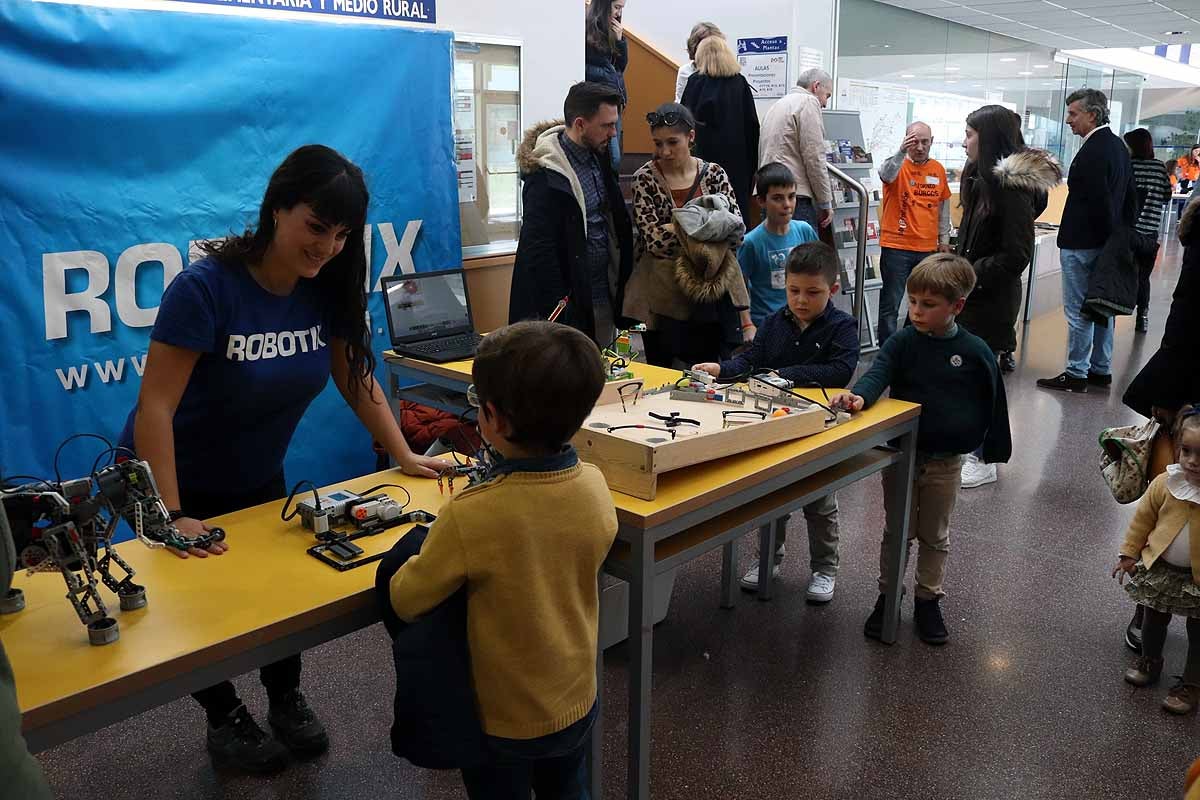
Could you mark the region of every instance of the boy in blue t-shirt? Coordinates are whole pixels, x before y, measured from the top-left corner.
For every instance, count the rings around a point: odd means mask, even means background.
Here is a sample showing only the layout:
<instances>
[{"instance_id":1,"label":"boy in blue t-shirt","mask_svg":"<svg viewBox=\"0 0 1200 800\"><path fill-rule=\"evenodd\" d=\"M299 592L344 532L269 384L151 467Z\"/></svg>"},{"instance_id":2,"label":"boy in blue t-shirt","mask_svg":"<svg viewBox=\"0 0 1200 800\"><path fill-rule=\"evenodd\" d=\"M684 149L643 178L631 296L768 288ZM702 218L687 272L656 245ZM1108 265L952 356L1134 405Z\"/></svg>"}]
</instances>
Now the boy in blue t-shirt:
<instances>
[{"instance_id":1,"label":"boy in blue t-shirt","mask_svg":"<svg viewBox=\"0 0 1200 800\"><path fill-rule=\"evenodd\" d=\"M830 297L838 291L839 260L835 251L823 242L806 242L792 249L785 260L785 306L765 318L749 350L725 362L696 364L693 368L729 382L762 370L773 370L799 387L843 388L849 383L857 366L860 346L857 325L853 317L834 306ZM838 567L838 507L835 493L804 506L809 541L811 576L805 597L816 605L832 600ZM747 591L757 591L759 579L758 558L740 582ZM777 539L772 576L777 575L784 554L785 530ZM804 222L797 225L809 229Z\"/></svg>"},{"instance_id":2,"label":"boy in blue t-shirt","mask_svg":"<svg viewBox=\"0 0 1200 800\"><path fill-rule=\"evenodd\" d=\"M773 161L759 169L755 177L757 198L764 214L764 220L747 235L738 253L738 258L751 298L751 319L756 327L761 327L765 318L783 308L787 305L786 282L786 263L788 255L795 246L806 242L817 241L817 234L808 223L791 219L796 203L795 177L785 165Z\"/></svg>"}]
</instances>

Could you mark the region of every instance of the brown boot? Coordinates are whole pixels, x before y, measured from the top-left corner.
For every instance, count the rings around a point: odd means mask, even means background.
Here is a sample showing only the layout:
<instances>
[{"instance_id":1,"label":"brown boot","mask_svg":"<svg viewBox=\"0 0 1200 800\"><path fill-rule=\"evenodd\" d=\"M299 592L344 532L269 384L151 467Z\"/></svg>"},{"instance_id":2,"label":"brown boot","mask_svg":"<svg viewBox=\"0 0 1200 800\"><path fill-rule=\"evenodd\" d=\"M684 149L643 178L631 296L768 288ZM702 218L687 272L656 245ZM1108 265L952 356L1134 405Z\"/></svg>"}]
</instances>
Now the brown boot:
<instances>
[{"instance_id":1,"label":"brown boot","mask_svg":"<svg viewBox=\"0 0 1200 800\"><path fill-rule=\"evenodd\" d=\"M1124 672L1124 678L1127 683L1140 688L1156 684L1160 680L1163 664L1163 658L1151 658L1142 656L1137 659L1134 666Z\"/></svg>"},{"instance_id":2,"label":"brown boot","mask_svg":"<svg viewBox=\"0 0 1200 800\"><path fill-rule=\"evenodd\" d=\"M1185 683L1183 679L1179 678L1176 683L1162 703L1163 709L1173 714L1184 715L1191 713L1195 710L1200 699L1200 686L1193 684Z\"/></svg>"}]
</instances>

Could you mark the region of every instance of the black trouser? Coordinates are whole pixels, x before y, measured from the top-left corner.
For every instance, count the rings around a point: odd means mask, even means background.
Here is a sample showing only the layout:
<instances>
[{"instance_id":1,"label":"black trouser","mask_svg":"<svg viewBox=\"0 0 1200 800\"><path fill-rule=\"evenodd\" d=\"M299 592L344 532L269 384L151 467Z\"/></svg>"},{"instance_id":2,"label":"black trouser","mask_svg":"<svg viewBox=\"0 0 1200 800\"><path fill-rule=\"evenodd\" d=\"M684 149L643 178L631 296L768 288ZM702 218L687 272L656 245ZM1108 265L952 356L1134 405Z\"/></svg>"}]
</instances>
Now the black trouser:
<instances>
[{"instance_id":1,"label":"black trouser","mask_svg":"<svg viewBox=\"0 0 1200 800\"><path fill-rule=\"evenodd\" d=\"M807 196L797 196L794 209L793 220L806 222L813 228L814 232L819 233L819 227L818 220L819 214L812 199Z\"/></svg>"},{"instance_id":2,"label":"black trouser","mask_svg":"<svg viewBox=\"0 0 1200 800\"><path fill-rule=\"evenodd\" d=\"M1168 628L1172 615L1145 607L1142 631L1142 653L1144 657L1154 659L1162 658ZM1186 622L1188 638L1188 655L1183 677L1186 683L1200 686L1200 618L1187 617Z\"/></svg>"},{"instance_id":3,"label":"black trouser","mask_svg":"<svg viewBox=\"0 0 1200 800\"><path fill-rule=\"evenodd\" d=\"M189 516L198 519L207 519L282 498L287 492L284 476L280 473L262 486L249 491L195 492L180 488L182 510ZM296 654L260 668L260 678L267 691L270 702L275 702L300 685L301 656ZM216 725L226 719L230 713L242 704L232 683L225 681L192 694L205 710L210 723Z\"/></svg>"},{"instance_id":4,"label":"black trouser","mask_svg":"<svg viewBox=\"0 0 1200 800\"><path fill-rule=\"evenodd\" d=\"M1145 313L1148 309L1150 298L1150 278L1155 265L1159 249L1157 245L1152 253L1146 254L1134 254L1139 268L1138 282L1137 307L1139 313Z\"/></svg>"}]
</instances>

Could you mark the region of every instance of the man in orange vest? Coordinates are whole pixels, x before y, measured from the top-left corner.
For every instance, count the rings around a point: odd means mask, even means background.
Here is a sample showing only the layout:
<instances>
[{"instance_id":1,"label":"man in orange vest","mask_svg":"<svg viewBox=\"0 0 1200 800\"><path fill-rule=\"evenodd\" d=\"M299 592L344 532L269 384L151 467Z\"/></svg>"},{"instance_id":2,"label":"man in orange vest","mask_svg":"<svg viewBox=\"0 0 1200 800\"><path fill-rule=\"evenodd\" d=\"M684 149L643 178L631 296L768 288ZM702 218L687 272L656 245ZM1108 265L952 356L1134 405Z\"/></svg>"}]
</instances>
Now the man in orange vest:
<instances>
[{"instance_id":1,"label":"man in orange vest","mask_svg":"<svg viewBox=\"0 0 1200 800\"><path fill-rule=\"evenodd\" d=\"M920 261L937 251L949 252L950 218L949 200L951 196L944 167L929 156L933 140L931 128L919 120L908 126L900 151L883 162L878 170L883 186L881 213L881 275L883 282L879 302L878 338L880 345L896 331L898 311L909 274Z\"/></svg>"}]
</instances>

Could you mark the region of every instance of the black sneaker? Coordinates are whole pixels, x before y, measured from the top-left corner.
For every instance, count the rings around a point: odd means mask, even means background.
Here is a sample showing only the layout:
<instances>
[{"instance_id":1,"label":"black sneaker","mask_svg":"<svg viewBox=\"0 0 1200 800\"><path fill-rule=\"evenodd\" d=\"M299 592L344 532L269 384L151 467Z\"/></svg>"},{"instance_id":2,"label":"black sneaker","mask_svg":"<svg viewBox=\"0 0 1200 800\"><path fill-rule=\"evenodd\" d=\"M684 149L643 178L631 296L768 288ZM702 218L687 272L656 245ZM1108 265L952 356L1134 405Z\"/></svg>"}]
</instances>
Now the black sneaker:
<instances>
[{"instance_id":1,"label":"black sneaker","mask_svg":"<svg viewBox=\"0 0 1200 800\"><path fill-rule=\"evenodd\" d=\"M1148 311L1143 310L1139 310L1136 317L1135 330L1138 333L1147 333L1149 328Z\"/></svg>"},{"instance_id":2,"label":"black sneaker","mask_svg":"<svg viewBox=\"0 0 1200 800\"><path fill-rule=\"evenodd\" d=\"M926 643L932 645L944 645L948 640L949 636L940 609L939 602L940 598L924 599L917 597L915 601L915 620L919 638Z\"/></svg>"},{"instance_id":3,"label":"black sneaker","mask_svg":"<svg viewBox=\"0 0 1200 800\"><path fill-rule=\"evenodd\" d=\"M1127 627L1125 635L1125 642L1128 648L1140 655L1142 652L1142 630L1144 615L1144 607L1140 604L1136 606L1133 617Z\"/></svg>"},{"instance_id":4,"label":"black sneaker","mask_svg":"<svg viewBox=\"0 0 1200 800\"><path fill-rule=\"evenodd\" d=\"M1056 390L1079 393L1086 393L1088 390L1088 380L1085 378L1076 378L1064 372L1054 378L1040 379L1036 382L1038 387Z\"/></svg>"},{"instance_id":5,"label":"black sneaker","mask_svg":"<svg viewBox=\"0 0 1200 800\"><path fill-rule=\"evenodd\" d=\"M1087 378L1087 383L1093 386L1104 388L1110 387L1113 379L1111 374L1100 374L1089 371Z\"/></svg>"},{"instance_id":6,"label":"black sneaker","mask_svg":"<svg viewBox=\"0 0 1200 800\"><path fill-rule=\"evenodd\" d=\"M207 747L215 765L232 767L253 774L269 774L282 770L288 764L288 753L284 746L260 728L244 705L240 705L218 726L209 724L207 734Z\"/></svg>"},{"instance_id":7,"label":"black sneaker","mask_svg":"<svg viewBox=\"0 0 1200 800\"><path fill-rule=\"evenodd\" d=\"M1015 371L1016 367L1016 363L1014 355L1011 351L1004 351L998 354L998 366L1002 373L1011 373Z\"/></svg>"},{"instance_id":8,"label":"black sneaker","mask_svg":"<svg viewBox=\"0 0 1200 800\"><path fill-rule=\"evenodd\" d=\"M884 612L887 595L880 593L878 597L872 612L866 621L864 627L864 635L869 638L879 640L881 637Z\"/></svg>"},{"instance_id":9,"label":"black sneaker","mask_svg":"<svg viewBox=\"0 0 1200 800\"><path fill-rule=\"evenodd\" d=\"M302 693L298 689L288 693L279 700L270 704L268 721L277 738L297 757L313 757L327 751L329 744L327 732L307 703Z\"/></svg>"}]
</instances>

